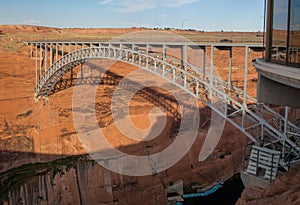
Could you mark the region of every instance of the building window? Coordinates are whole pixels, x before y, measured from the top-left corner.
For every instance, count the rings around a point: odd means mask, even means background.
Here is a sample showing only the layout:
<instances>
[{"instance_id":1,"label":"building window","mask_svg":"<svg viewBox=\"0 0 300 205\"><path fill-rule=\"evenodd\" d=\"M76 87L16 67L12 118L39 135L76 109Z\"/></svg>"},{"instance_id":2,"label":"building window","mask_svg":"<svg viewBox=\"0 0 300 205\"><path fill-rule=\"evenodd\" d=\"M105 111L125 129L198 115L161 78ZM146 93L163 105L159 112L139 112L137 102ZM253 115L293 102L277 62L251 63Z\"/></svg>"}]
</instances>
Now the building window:
<instances>
[{"instance_id":1,"label":"building window","mask_svg":"<svg viewBox=\"0 0 300 205\"><path fill-rule=\"evenodd\" d=\"M291 66L300 67L299 55L300 45L300 0L270 0L269 2L273 6L270 8L272 13L271 28L270 35L271 41L271 45L269 49L271 49L271 62L275 63L286 64Z\"/></svg>"},{"instance_id":2,"label":"building window","mask_svg":"<svg viewBox=\"0 0 300 205\"><path fill-rule=\"evenodd\" d=\"M294 64L299 65L300 61L299 57L300 39L300 1L298 0L291 0L290 20L289 40L289 59L288 59L290 64Z\"/></svg>"},{"instance_id":3,"label":"building window","mask_svg":"<svg viewBox=\"0 0 300 205\"><path fill-rule=\"evenodd\" d=\"M273 14L272 39L272 48L273 46L272 53L272 61L275 61L285 63L286 61L287 42L288 34L288 1L284 0L274 0Z\"/></svg>"}]
</instances>

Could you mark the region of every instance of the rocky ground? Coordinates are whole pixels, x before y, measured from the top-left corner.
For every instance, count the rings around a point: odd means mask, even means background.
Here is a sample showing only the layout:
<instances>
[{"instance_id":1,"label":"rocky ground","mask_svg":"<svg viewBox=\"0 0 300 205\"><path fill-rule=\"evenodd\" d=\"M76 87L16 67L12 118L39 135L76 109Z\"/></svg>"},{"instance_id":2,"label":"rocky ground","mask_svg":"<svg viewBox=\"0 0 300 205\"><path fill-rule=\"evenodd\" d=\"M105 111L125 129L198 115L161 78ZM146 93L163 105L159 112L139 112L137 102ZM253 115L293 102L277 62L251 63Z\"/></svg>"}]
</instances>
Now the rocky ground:
<instances>
[{"instance_id":1,"label":"rocky ground","mask_svg":"<svg viewBox=\"0 0 300 205\"><path fill-rule=\"evenodd\" d=\"M249 188L245 189L241 197L237 203L239 205L246 205L269 204L279 205L284 204L300 204L300 183L299 185L300 177L300 165L294 167L287 173L283 175L278 177L267 189L262 189L257 187Z\"/></svg>"}]
</instances>

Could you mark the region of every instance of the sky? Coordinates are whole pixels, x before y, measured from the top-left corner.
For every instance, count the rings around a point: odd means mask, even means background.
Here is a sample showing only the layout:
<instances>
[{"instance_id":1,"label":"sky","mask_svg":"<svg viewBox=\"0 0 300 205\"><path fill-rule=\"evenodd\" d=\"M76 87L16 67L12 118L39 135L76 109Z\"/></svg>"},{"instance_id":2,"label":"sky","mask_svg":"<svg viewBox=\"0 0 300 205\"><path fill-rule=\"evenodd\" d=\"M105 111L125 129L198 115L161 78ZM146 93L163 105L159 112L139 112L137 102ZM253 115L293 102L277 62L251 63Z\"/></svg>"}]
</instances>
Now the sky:
<instances>
[{"instance_id":1,"label":"sky","mask_svg":"<svg viewBox=\"0 0 300 205\"><path fill-rule=\"evenodd\" d=\"M38 25L63 28L72 28L76 27L85 28L113 28L136 27L147 27L151 28L158 27L163 28L167 27L174 28L194 29L204 31L261 31L263 28L264 0L1 0L0 7L0 24L13 24Z\"/></svg>"}]
</instances>

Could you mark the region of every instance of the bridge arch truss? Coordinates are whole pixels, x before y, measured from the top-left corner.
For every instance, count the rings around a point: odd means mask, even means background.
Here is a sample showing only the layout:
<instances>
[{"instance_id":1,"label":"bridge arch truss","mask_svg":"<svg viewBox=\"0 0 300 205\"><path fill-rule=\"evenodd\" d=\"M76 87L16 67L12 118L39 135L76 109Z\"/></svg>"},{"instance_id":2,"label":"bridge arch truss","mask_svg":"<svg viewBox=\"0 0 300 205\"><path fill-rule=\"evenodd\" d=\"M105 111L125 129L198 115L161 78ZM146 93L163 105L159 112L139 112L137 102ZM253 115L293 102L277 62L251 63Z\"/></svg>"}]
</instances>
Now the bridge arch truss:
<instances>
[{"instance_id":1,"label":"bridge arch truss","mask_svg":"<svg viewBox=\"0 0 300 205\"><path fill-rule=\"evenodd\" d=\"M299 162L300 156L300 128L288 120L287 109L284 117L266 105L258 103L256 99L247 94L247 85L249 61L249 52L262 51L264 48L260 45L220 44L204 44L198 45L183 43L171 43L115 42L111 43L95 42L69 42L47 41L32 41L27 43L30 47L30 56L36 60L36 86L35 90L36 98L44 97L48 97L51 91L58 81L69 71L73 68L84 63L90 59L105 58L123 62L134 65L157 75L169 81L190 94L199 100L221 116L238 129L246 136L254 142L264 142L263 146L281 152L281 158L280 165L288 170L289 163ZM244 79L244 83L241 89L233 85L232 76L233 47L243 48L245 52ZM217 50L229 50L228 80L224 80L213 74L214 60L214 52ZM202 52L202 56L199 60L197 67L188 62L190 49L196 49ZM225 113L213 106L217 99L225 102ZM179 47L180 53L179 58L169 54L166 50ZM159 48L159 52L154 48Z\"/></svg>"}]
</instances>

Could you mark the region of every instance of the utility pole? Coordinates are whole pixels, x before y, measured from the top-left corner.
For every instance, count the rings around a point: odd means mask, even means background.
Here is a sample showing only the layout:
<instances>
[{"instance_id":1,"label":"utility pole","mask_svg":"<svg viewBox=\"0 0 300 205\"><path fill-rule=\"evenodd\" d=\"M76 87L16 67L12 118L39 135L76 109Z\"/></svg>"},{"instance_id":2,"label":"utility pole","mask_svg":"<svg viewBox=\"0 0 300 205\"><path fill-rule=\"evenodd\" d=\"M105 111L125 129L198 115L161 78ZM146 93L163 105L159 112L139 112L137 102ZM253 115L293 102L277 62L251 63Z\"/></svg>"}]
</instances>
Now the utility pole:
<instances>
[{"instance_id":1,"label":"utility pole","mask_svg":"<svg viewBox=\"0 0 300 205\"><path fill-rule=\"evenodd\" d=\"M184 22L189 21L189 19L183 19L182 22L182 31L184 28Z\"/></svg>"}]
</instances>

